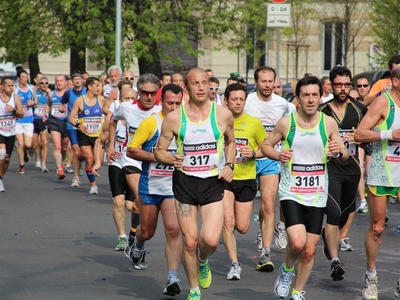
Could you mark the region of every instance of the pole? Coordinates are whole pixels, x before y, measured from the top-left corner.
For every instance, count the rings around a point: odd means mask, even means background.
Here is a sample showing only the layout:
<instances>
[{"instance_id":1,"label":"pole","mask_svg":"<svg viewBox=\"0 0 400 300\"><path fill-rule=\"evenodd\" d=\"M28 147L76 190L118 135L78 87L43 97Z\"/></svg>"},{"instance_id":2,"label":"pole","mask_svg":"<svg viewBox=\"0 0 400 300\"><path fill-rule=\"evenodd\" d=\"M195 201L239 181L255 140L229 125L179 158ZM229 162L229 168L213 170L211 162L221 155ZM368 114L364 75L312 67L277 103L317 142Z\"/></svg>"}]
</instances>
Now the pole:
<instances>
[{"instance_id":1,"label":"pole","mask_svg":"<svg viewBox=\"0 0 400 300\"><path fill-rule=\"evenodd\" d=\"M276 56L277 54L276 61L276 76L279 77L279 68L280 52L280 29L278 26L277 31L277 43L276 47L277 45Z\"/></svg>"},{"instance_id":2,"label":"pole","mask_svg":"<svg viewBox=\"0 0 400 300\"><path fill-rule=\"evenodd\" d=\"M116 29L115 48L115 65L121 67L121 35L122 11L122 0L116 0Z\"/></svg>"},{"instance_id":3,"label":"pole","mask_svg":"<svg viewBox=\"0 0 400 300\"><path fill-rule=\"evenodd\" d=\"M288 83L289 69L289 48L290 50L289 46L290 47L287 43L287 58L286 65L287 63L286 74L286 83Z\"/></svg>"}]
</instances>

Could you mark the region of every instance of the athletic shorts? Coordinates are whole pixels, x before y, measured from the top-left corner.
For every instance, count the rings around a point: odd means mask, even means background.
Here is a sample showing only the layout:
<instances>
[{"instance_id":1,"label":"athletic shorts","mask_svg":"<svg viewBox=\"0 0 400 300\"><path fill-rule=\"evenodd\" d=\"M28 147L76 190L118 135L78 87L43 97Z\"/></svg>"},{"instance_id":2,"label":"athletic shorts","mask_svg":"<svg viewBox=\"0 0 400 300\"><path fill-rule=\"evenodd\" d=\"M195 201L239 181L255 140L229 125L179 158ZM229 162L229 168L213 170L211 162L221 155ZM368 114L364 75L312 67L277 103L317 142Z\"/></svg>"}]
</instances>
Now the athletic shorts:
<instances>
[{"instance_id":1,"label":"athletic shorts","mask_svg":"<svg viewBox=\"0 0 400 300\"><path fill-rule=\"evenodd\" d=\"M119 195L125 195L125 200L132 201L132 203L135 199L135 197L133 193L126 182L125 175L121 168L118 167L113 165L109 165L108 168L108 175L110 187L112 193L112 197L115 197Z\"/></svg>"},{"instance_id":2,"label":"athletic shorts","mask_svg":"<svg viewBox=\"0 0 400 300\"><path fill-rule=\"evenodd\" d=\"M242 202L252 202L255 197L257 190L257 184L255 179L251 179L249 180L232 180L230 183L224 182L224 189L230 191L234 194L235 198L235 201Z\"/></svg>"},{"instance_id":3,"label":"athletic shorts","mask_svg":"<svg viewBox=\"0 0 400 300\"><path fill-rule=\"evenodd\" d=\"M95 142L97 139L97 137L91 137L85 134L80 131L78 131L77 134L78 141L78 145L81 147L82 146L90 146L94 147L95 143Z\"/></svg>"},{"instance_id":4,"label":"athletic shorts","mask_svg":"<svg viewBox=\"0 0 400 300\"><path fill-rule=\"evenodd\" d=\"M150 194L152 195L147 194L143 194L139 193L139 196L142 202L149 205L154 205L158 207L162 206L161 205L161 202L165 199L170 200L174 199L174 195L169 195L169 196Z\"/></svg>"},{"instance_id":5,"label":"athletic shorts","mask_svg":"<svg viewBox=\"0 0 400 300\"><path fill-rule=\"evenodd\" d=\"M321 207L306 206L292 200L281 200L280 203L285 223L286 229L294 225L301 224L306 227L306 232L315 234L320 235L321 233L324 216L325 211L325 207L319 208Z\"/></svg>"},{"instance_id":6,"label":"athletic shorts","mask_svg":"<svg viewBox=\"0 0 400 300\"><path fill-rule=\"evenodd\" d=\"M27 135L31 137L33 137L33 132L34 130L33 123L16 123L16 134L22 134L20 133Z\"/></svg>"},{"instance_id":7,"label":"athletic shorts","mask_svg":"<svg viewBox=\"0 0 400 300\"><path fill-rule=\"evenodd\" d=\"M48 125L48 120L47 122L43 122L43 120L35 119L34 120L34 134L40 134L41 132L46 130Z\"/></svg>"},{"instance_id":8,"label":"athletic shorts","mask_svg":"<svg viewBox=\"0 0 400 300\"><path fill-rule=\"evenodd\" d=\"M275 174L278 175L280 174L280 163L277 161L270 159L264 159L260 160L256 160L256 177L258 180L259 176Z\"/></svg>"},{"instance_id":9,"label":"athletic shorts","mask_svg":"<svg viewBox=\"0 0 400 300\"><path fill-rule=\"evenodd\" d=\"M387 196L392 197L397 199L397 194L400 189L400 187L394 187L376 186L368 185L368 188L371 192L373 194L376 196Z\"/></svg>"},{"instance_id":10,"label":"athletic shorts","mask_svg":"<svg viewBox=\"0 0 400 300\"><path fill-rule=\"evenodd\" d=\"M356 175L347 175L343 174L329 173L329 181L328 198L325 212L327 216L327 224L335 226L343 227L347 220L350 213L355 211L356 207L356 200L358 196L358 189L360 178L360 174Z\"/></svg>"},{"instance_id":11,"label":"athletic shorts","mask_svg":"<svg viewBox=\"0 0 400 300\"><path fill-rule=\"evenodd\" d=\"M47 126L49 133L53 132L51 131L59 132L61 135L62 139L68 137L66 122L62 120L60 120L56 118L50 117L49 122Z\"/></svg>"},{"instance_id":12,"label":"athletic shorts","mask_svg":"<svg viewBox=\"0 0 400 300\"><path fill-rule=\"evenodd\" d=\"M77 132L78 130L73 129L69 130L67 128L67 133L71 144L72 146L74 145L78 145L78 141Z\"/></svg>"},{"instance_id":13,"label":"athletic shorts","mask_svg":"<svg viewBox=\"0 0 400 300\"><path fill-rule=\"evenodd\" d=\"M134 174L141 174L142 172L142 170L134 166L126 166L122 168L123 172L127 175Z\"/></svg>"},{"instance_id":14,"label":"athletic shorts","mask_svg":"<svg viewBox=\"0 0 400 300\"><path fill-rule=\"evenodd\" d=\"M12 152L15 144L15 140L16 136L14 135L10 136L6 136L0 135L0 144L5 144L6 154L10 154L10 156Z\"/></svg>"},{"instance_id":15,"label":"athletic shorts","mask_svg":"<svg viewBox=\"0 0 400 300\"><path fill-rule=\"evenodd\" d=\"M366 155L371 156L372 154L372 143L364 143L366 144L361 144L361 146L364 150Z\"/></svg>"},{"instance_id":16,"label":"athletic shorts","mask_svg":"<svg viewBox=\"0 0 400 300\"><path fill-rule=\"evenodd\" d=\"M205 178L200 178L192 176L189 176L177 170L173 170L173 192L176 198L180 203L193 205L200 206L220 201L223 199L224 193L224 183L222 179L218 179L218 176L216 176Z\"/></svg>"}]
</instances>

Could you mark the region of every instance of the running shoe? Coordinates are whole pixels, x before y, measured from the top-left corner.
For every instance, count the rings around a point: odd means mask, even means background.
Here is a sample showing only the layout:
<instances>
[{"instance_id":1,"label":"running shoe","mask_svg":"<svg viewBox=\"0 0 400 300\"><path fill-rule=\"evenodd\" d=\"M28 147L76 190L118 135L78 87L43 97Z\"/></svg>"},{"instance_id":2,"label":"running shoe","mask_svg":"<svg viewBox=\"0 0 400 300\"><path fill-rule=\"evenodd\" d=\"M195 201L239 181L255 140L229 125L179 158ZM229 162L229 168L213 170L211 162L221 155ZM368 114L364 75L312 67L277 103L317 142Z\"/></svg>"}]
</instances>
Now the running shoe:
<instances>
[{"instance_id":1,"label":"running shoe","mask_svg":"<svg viewBox=\"0 0 400 300\"><path fill-rule=\"evenodd\" d=\"M201 300L201 291L199 290L190 290L187 300Z\"/></svg>"},{"instance_id":2,"label":"running shoe","mask_svg":"<svg viewBox=\"0 0 400 300\"><path fill-rule=\"evenodd\" d=\"M65 173L64 175L63 169L59 169L58 171L57 169L57 175L59 180L63 180L65 177Z\"/></svg>"},{"instance_id":3,"label":"running shoe","mask_svg":"<svg viewBox=\"0 0 400 300\"><path fill-rule=\"evenodd\" d=\"M340 281L344 279L343 275L344 275L345 272L343 268L343 265L338 259L331 263L331 270L330 275L334 282L335 281Z\"/></svg>"},{"instance_id":4,"label":"running shoe","mask_svg":"<svg viewBox=\"0 0 400 300\"><path fill-rule=\"evenodd\" d=\"M165 287L162 294L170 296L174 296L181 293L181 291L179 283L179 279L175 277L170 275L168 279Z\"/></svg>"},{"instance_id":5,"label":"running shoe","mask_svg":"<svg viewBox=\"0 0 400 300\"><path fill-rule=\"evenodd\" d=\"M65 172L69 174L75 173L74 172L74 171L71 165L67 164L65 168Z\"/></svg>"},{"instance_id":6,"label":"running shoe","mask_svg":"<svg viewBox=\"0 0 400 300\"><path fill-rule=\"evenodd\" d=\"M41 168L41 161L36 161L35 164L36 169L37 168Z\"/></svg>"},{"instance_id":7,"label":"running shoe","mask_svg":"<svg viewBox=\"0 0 400 300\"><path fill-rule=\"evenodd\" d=\"M123 251L125 248L127 244L127 238L125 237L119 237L118 240L117 245L115 247L115 251Z\"/></svg>"},{"instance_id":8,"label":"running shoe","mask_svg":"<svg viewBox=\"0 0 400 300\"><path fill-rule=\"evenodd\" d=\"M366 201L362 201L356 211L358 213L367 213L369 212L368 207L368 205Z\"/></svg>"},{"instance_id":9,"label":"running shoe","mask_svg":"<svg viewBox=\"0 0 400 300\"><path fill-rule=\"evenodd\" d=\"M270 257L269 253L264 249L263 248L258 264L256 265L256 269L259 271L268 272L272 272L274 269L274 265L271 260Z\"/></svg>"},{"instance_id":10,"label":"running shoe","mask_svg":"<svg viewBox=\"0 0 400 300\"><path fill-rule=\"evenodd\" d=\"M398 282L397 281L395 291L394 293L395 297L400 298L400 283Z\"/></svg>"},{"instance_id":11,"label":"running shoe","mask_svg":"<svg viewBox=\"0 0 400 300\"><path fill-rule=\"evenodd\" d=\"M0 179L0 192L5 192L4 184L2 179Z\"/></svg>"},{"instance_id":12,"label":"running shoe","mask_svg":"<svg viewBox=\"0 0 400 300\"><path fill-rule=\"evenodd\" d=\"M79 166L79 176L83 176L84 175L84 171L81 163Z\"/></svg>"},{"instance_id":13,"label":"running shoe","mask_svg":"<svg viewBox=\"0 0 400 300\"><path fill-rule=\"evenodd\" d=\"M90 189L89 194L98 194L98 186L96 185L92 185Z\"/></svg>"},{"instance_id":14,"label":"running shoe","mask_svg":"<svg viewBox=\"0 0 400 300\"><path fill-rule=\"evenodd\" d=\"M287 236L286 229L281 229L278 227L278 223L277 223L274 229L274 235L276 236L275 241L275 243L278 249L283 250L286 248L287 244Z\"/></svg>"},{"instance_id":15,"label":"running shoe","mask_svg":"<svg viewBox=\"0 0 400 300\"><path fill-rule=\"evenodd\" d=\"M240 280L241 278L241 272L242 270L240 266L237 262L233 263L232 262L229 273L227 275L227 279L230 280Z\"/></svg>"},{"instance_id":16,"label":"running shoe","mask_svg":"<svg viewBox=\"0 0 400 300\"><path fill-rule=\"evenodd\" d=\"M131 248L135 241L135 237L130 235L129 234L128 241L128 242L124 250L124 252L125 256L129 258L129 255Z\"/></svg>"},{"instance_id":17,"label":"running shoe","mask_svg":"<svg viewBox=\"0 0 400 300\"><path fill-rule=\"evenodd\" d=\"M288 300L306 300L304 296L305 295L305 291L301 291L300 294L295 295L291 295L290 299Z\"/></svg>"},{"instance_id":18,"label":"running shoe","mask_svg":"<svg viewBox=\"0 0 400 300\"><path fill-rule=\"evenodd\" d=\"M353 251L353 247L349 244L349 238L345 237L347 238L340 238L339 250L342 251Z\"/></svg>"},{"instance_id":19,"label":"running shoe","mask_svg":"<svg viewBox=\"0 0 400 300\"><path fill-rule=\"evenodd\" d=\"M281 298L286 298L288 297L291 286L292 281L295 274L292 272L285 272L283 268L283 264L282 264L279 269L279 273L274 286L274 290L276 295Z\"/></svg>"},{"instance_id":20,"label":"running shoe","mask_svg":"<svg viewBox=\"0 0 400 300\"><path fill-rule=\"evenodd\" d=\"M27 151L25 149L24 154L24 162L27 163L29 162L30 157Z\"/></svg>"},{"instance_id":21,"label":"running shoe","mask_svg":"<svg viewBox=\"0 0 400 300\"><path fill-rule=\"evenodd\" d=\"M323 226L321 234L321 239L323 242L323 248L322 248L324 256L326 257L326 259L330 260L332 259L328 249L327 246L325 238L325 229Z\"/></svg>"},{"instance_id":22,"label":"running shoe","mask_svg":"<svg viewBox=\"0 0 400 300\"><path fill-rule=\"evenodd\" d=\"M140 270L145 270L147 269L146 250L145 248L141 249L141 250L136 247L136 244L134 244L130 252L130 259L131 263L135 269Z\"/></svg>"},{"instance_id":23,"label":"running shoe","mask_svg":"<svg viewBox=\"0 0 400 300\"><path fill-rule=\"evenodd\" d=\"M72 179L71 187L79 187L80 183L79 179L75 178Z\"/></svg>"},{"instance_id":24,"label":"running shoe","mask_svg":"<svg viewBox=\"0 0 400 300\"><path fill-rule=\"evenodd\" d=\"M50 171L48 169L46 165L46 164L42 164L41 167L41 172L42 172L46 173Z\"/></svg>"},{"instance_id":25,"label":"running shoe","mask_svg":"<svg viewBox=\"0 0 400 300\"><path fill-rule=\"evenodd\" d=\"M258 252L262 252L263 247L262 246L262 238L261 231L259 231L257 235L257 237L254 243L258 244L257 245L257 250Z\"/></svg>"},{"instance_id":26,"label":"running shoe","mask_svg":"<svg viewBox=\"0 0 400 300\"><path fill-rule=\"evenodd\" d=\"M201 263L199 263L198 272L198 278L199 286L204 289L206 289L211 285L212 279L212 274L209 265L208 258L205 262Z\"/></svg>"},{"instance_id":27,"label":"running shoe","mask_svg":"<svg viewBox=\"0 0 400 300\"><path fill-rule=\"evenodd\" d=\"M377 288L378 284L378 277L370 277L366 274L364 274L364 278L363 279L365 287L362 292L362 294L365 300L377 300L378 298L378 292Z\"/></svg>"},{"instance_id":28,"label":"running shoe","mask_svg":"<svg viewBox=\"0 0 400 300\"><path fill-rule=\"evenodd\" d=\"M16 173L20 175L23 175L24 173L24 166L20 166L17 170L17 172Z\"/></svg>"},{"instance_id":29,"label":"running shoe","mask_svg":"<svg viewBox=\"0 0 400 300\"><path fill-rule=\"evenodd\" d=\"M397 199L393 197L388 197L388 200L390 204L395 204L397 201Z\"/></svg>"},{"instance_id":30,"label":"running shoe","mask_svg":"<svg viewBox=\"0 0 400 300\"><path fill-rule=\"evenodd\" d=\"M35 153L35 152L31 147L28 151L28 153L29 157L33 157Z\"/></svg>"}]
</instances>

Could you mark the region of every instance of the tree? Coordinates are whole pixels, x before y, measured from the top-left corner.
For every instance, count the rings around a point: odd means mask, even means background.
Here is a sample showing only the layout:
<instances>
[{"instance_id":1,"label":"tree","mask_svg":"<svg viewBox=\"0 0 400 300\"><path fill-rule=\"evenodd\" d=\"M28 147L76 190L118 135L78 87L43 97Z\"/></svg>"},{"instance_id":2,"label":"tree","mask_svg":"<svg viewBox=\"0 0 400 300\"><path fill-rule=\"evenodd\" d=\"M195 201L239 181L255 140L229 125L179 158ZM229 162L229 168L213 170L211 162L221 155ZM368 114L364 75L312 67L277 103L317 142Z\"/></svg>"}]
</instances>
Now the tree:
<instances>
[{"instance_id":1,"label":"tree","mask_svg":"<svg viewBox=\"0 0 400 300\"><path fill-rule=\"evenodd\" d=\"M400 36L397 29L400 28L400 2L397 0L370 0L370 4L371 10L369 16L369 20L372 24L371 28L375 36L375 40L382 51L376 55L376 59L381 66L387 67L388 62L392 56L399 53L400 47Z\"/></svg>"}]
</instances>

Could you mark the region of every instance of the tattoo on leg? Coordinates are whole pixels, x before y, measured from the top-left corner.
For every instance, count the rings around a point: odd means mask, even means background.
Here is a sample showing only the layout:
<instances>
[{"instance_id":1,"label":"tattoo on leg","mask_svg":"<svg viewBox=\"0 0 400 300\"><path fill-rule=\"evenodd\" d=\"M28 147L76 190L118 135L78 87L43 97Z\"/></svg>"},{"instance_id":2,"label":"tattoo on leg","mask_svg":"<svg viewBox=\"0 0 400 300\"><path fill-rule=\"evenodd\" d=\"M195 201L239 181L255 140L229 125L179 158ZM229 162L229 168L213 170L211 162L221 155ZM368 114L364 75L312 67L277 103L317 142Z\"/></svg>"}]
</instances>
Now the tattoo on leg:
<instances>
[{"instance_id":1,"label":"tattoo on leg","mask_svg":"<svg viewBox=\"0 0 400 300\"><path fill-rule=\"evenodd\" d=\"M179 210L182 218L186 218L191 217L192 210L192 206L189 204L185 204L179 203Z\"/></svg>"}]
</instances>

